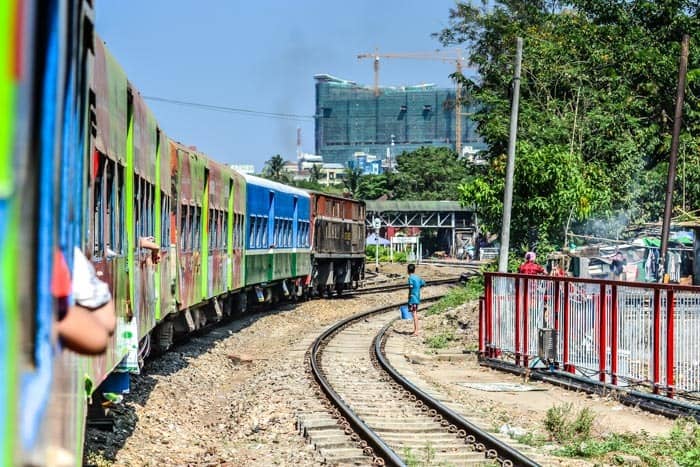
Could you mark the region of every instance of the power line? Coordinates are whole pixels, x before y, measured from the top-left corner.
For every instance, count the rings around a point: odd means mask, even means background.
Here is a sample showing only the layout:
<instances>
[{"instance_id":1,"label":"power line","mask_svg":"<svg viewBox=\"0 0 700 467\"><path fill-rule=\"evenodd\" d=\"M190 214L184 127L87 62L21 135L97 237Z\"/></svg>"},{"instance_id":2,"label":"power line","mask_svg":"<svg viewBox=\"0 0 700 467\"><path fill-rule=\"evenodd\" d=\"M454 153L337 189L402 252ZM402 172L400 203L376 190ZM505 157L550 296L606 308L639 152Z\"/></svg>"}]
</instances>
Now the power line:
<instances>
[{"instance_id":1,"label":"power line","mask_svg":"<svg viewBox=\"0 0 700 467\"><path fill-rule=\"evenodd\" d=\"M274 118L286 120L292 120L296 121L303 120L312 120L314 117L310 115L283 113L260 111L248 109L214 105L194 102L183 101L155 96L142 96L144 99L154 101L203 109L236 114L260 117Z\"/></svg>"}]
</instances>

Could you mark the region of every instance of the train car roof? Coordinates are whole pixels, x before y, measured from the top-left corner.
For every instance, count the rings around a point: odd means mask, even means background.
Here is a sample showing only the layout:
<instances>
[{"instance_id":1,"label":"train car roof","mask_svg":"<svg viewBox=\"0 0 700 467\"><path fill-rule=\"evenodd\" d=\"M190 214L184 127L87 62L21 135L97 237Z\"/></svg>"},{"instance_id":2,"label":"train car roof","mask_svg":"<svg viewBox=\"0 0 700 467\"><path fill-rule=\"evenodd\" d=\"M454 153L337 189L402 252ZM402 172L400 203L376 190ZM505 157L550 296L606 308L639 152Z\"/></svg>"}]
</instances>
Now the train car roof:
<instances>
[{"instance_id":1,"label":"train car roof","mask_svg":"<svg viewBox=\"0 0 700 467\"><path fill-rule=\"evenodd\" d=\"M356 203L365 204L365 200L360 200L350 197L346 197L342 195L334 194L320 191L311 189L305 189L309 194L319 195L340 200L348 201Z\"/></svg>"},{"instance_id":2,"label":"train car roof","mask_svg":"<svg viewBox=\"0 0 700 467\"><path fill-rule=\"evenodd\" d=\"M246 180L246 182L256 185L261 186L279 191L285 193L292 194L301 195L306 198L310 198L309 193L301 189L276 182L266 179L246 174L243 174L243 176Z\"/></svg>"}]
</instances>

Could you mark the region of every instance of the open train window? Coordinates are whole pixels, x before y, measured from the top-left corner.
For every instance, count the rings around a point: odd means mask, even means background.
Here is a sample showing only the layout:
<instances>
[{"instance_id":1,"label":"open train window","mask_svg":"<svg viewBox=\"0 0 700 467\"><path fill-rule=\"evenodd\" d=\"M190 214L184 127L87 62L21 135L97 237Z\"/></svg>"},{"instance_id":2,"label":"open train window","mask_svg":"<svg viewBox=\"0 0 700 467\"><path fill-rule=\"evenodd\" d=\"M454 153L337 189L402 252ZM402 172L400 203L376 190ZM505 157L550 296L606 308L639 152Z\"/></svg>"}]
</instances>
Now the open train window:
<instances>
[{"instance_id":1,"label":"open train window","mask_svg":"<svg viewBox=\"0 0 700 467\"><path fill-rule=\"evenodd\" d=\"M169 246L170 238L169 232L170 228L170 198L164 193L166 192L161 191L161 210L160 214L161 222L160 228L161 242L161 247L166 248Z\"/></svg>"},{"instance_id":2,"label":"open train window","mask_svg":"<svg viewBox=\"0 0 700 467\"><path fill-rule=\"evenodd\" d=\"M222 210L221 215L221 220L222 232L220 249L226 250L228 246L228 237L229 227L228 229L229 213Z\"/></svg>"},{"instance_id":3,"label":"open train window","mask_svg":"<svg viewBox=\"0 0 700 467\"><path fill-rule=\"evenodd\" d=\"M113 252L117 251L115 244L118 235L117 230L117 211L115 163L107 159L105 170L105 202L106 208L105 213L107 224L107 230L105 240L105 247Z\"/></svg>"},{"instance_id":4,"label":"open train window","mask_svg":"<svg viewBox=\"0 0 700 467\"><path fill-rule=\"evenodd\" d=\"M116 206L118 210L117 214L116 235L114 242L113 251L119 255L123 255L123 250L125 230L125 198L124 194L125 188L124 167L120 164L116 163L116 178L115 182L116 188Z\"/></svg>"},{"instance_id":5,"label":"open train window","mask_svg":"<svg viewBox=\"0 0 700 467\"><path fill-rule=\"evenodd\" d=\"M249 248L254 248L256 244L256 216L251 215L249 218L250 225L249 228Z\"/></svg>"},{"instance_id":6,"label":"open train window","mask_svg":"<svg viewBox=\"0 0 700 467\"><path fill-rule=\"evenodd\" d=\"M191 224L192 228L192 251L200 251L201 247L200 241L201 239L201 207L195 206L193 209L193 216Z\"/></svg>"},{"instance_id":7,"label":"open train window","mask_svg":"<svg viewBox=\"0 0 700 467\"><path fill-rule=\"evenodd\" d=\"M208 209L208 218L207 227L208 237L207 241L208 247L208 254L212 256L216 243L216 235L215 230L216 232L215 221L216 223L215 215L215 211L212 209Z\"/></svg>"},{"instance_id":8,"label":"open train window","mask_svg":"<svg viewBox=\"0 0 700 467\"><path fill-rule=\"evenodd\" d=\"M257 247L264 248L268 246L268 218L260 216L258 220L259 226L258 238Z\"/></svg>"},{"instance_id":9,"label":"open train window","mask_svg":"<svg viewBox=\"0 0 700 467\"><path fill-rule=\"evenodd\" d=\"M188 211L189 207L183 204L181 206L179 235L180 235L180 247L181 251L187 251L188 244L187 240L189 233L187 226L188 222Z\"/></svg>"},{"instance_id":10,"label":"open train window","mask_svg":"<svg viewBox=\"0 0 700 467\"><path fill-rule=\"evenodd\" d=\"M93 235L92 242L93 248L92 253L93 257L101 257L103 252L104 240L104 174L106 162L106 157L98 151L94 160L92 190L92 207L91 211L92 215Z\"/></svg>"}]
</instances>

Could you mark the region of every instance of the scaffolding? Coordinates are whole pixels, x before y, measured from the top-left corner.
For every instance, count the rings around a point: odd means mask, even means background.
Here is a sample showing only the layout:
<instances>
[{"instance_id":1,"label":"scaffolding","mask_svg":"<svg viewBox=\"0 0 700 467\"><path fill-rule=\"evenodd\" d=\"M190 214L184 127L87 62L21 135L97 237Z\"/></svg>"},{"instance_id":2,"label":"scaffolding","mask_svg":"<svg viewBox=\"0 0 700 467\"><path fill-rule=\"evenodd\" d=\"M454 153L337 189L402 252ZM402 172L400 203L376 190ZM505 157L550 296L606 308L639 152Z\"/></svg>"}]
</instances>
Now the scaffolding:
<instances>
[{"instance_id":1,"label":"scaffolding","mask_svg":"<svg viewBox=\"0 0 700 467\"><path fill-rule=\"evenodd\" d=\"M388 147L394 142L394 156L426 146L439 146L455 148L455 90L438 88L432 84L400 87L380 87L376 96L374 88L326 75L316 75L316 107L315 124L316 153L322 155L325 162L346 164L356 152L363 152L384 159ZM462 123L462 146L469 146L477 150L485 150L485 144L476 132L476 123L467 116ZM470 115L477 111L476 103L463 104L463 114Z\"/></svg>"}]
</instances>

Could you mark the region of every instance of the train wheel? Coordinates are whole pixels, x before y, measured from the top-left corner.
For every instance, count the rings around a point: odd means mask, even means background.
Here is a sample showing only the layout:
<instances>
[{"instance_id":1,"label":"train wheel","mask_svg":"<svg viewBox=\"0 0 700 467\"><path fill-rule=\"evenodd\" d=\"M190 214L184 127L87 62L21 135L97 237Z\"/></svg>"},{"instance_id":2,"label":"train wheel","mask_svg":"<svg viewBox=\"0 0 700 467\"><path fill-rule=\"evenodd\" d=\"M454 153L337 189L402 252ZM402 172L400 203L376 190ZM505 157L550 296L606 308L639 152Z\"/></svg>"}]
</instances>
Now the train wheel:
<instances>
[{"instance_id":1,"label":"train wheel","mask_svg":"<svg viewBox=\"0 0 700 467\"><path fill-rule=\"evenodd\" d=\"M153 333L151 344L152 353L159 355L167 351L172 346L174 338L174 326L172 320L167 319L157 326Z\"/></svg>"}]
</instances>

